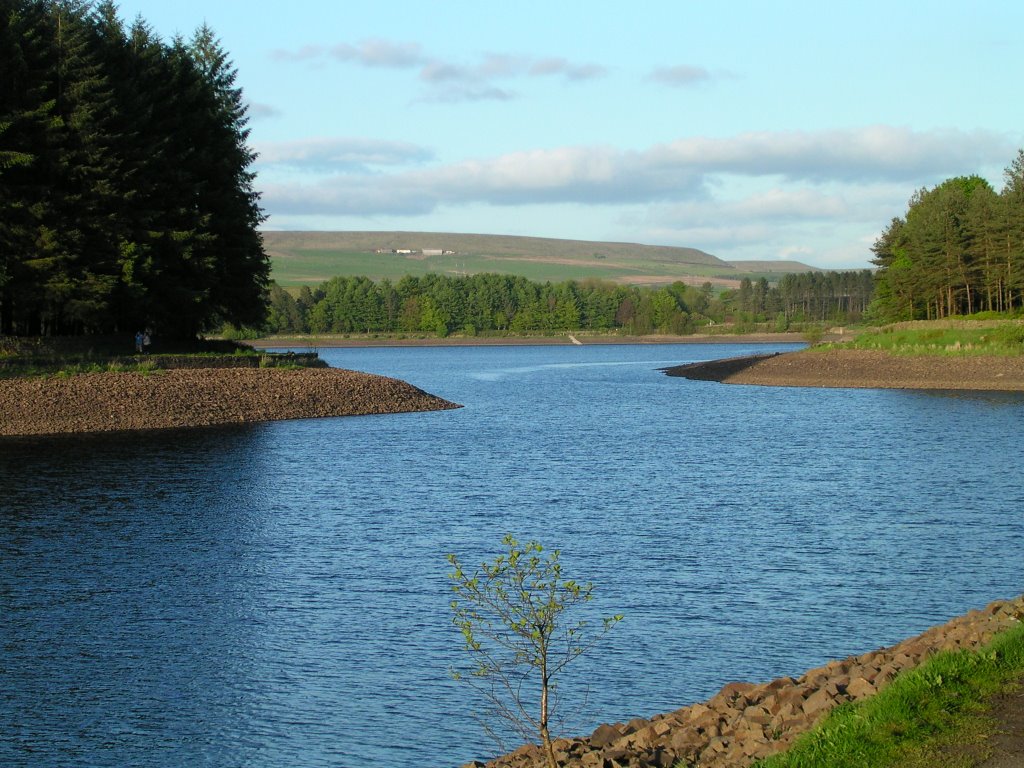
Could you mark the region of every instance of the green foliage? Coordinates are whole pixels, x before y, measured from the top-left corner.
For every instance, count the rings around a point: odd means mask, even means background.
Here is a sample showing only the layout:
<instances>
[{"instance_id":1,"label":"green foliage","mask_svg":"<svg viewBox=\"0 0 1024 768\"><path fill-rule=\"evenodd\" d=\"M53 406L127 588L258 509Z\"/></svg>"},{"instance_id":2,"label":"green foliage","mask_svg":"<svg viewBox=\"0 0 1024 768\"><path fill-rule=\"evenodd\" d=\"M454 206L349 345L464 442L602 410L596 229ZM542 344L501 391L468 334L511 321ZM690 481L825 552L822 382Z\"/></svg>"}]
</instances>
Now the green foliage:
<instances>
[{"instance_id":1,"label":"green foliage","mask_svg":"<svg viewBox=\"0 0 1024 768\"><path fill-rule=\"evenodd\" d=\"M821 342L825 331L819 326L813 326L807 328L802 332L802 336L807 343L811 345L815 345Z\"/></svg>"},{"instance_id":2,"label":"green foliage","mask_svg":"<svg viewBox=\"0 0 1024 768\"><path fill-rule=\"evenodd\" d=\"M897 354L920 355L953 355L957 356L974 355L1016 356L1024 354L1024 324L1019 321L1009 321L997 324L987 321L979 327L972 327L965 323L925 328L902 328L890 326L876 331L860 333L852 342L843 345L847 348L882 350Z\"/></svg>"},{"instance_id":3,"label":"green foliage","mask_svg":"<svg viewBox=\"0 0 1024 768\"><path fill-rule=\"evenodd\" d=\"M870 270L816 272L784 275L776 287L754 285L751 291L749 309L756 314L765 317L775 316L778 325L780 312L786 322L827 321L839 324L845 324L859 320L868 307L874 295L874 277Z\"/></svg>"},{"instance_id":4,"label":"green foliage","mask_svg":"<svg viewBox=\"0 0 1024 768\"><path fill-rule=\"evenodd\" d=\"M820 725L800 739L789 751L757 763L757 768L880 768L908 764L913 758L919 765L942 766L941 751L934 746L971 727L971 721L983 708L985 698L1018 680L1024 673L1024 626L1019 625L996 637L991 644L975 653L963 651L938 654L919 667L898 677L879 694L855 705L848 704L835 709Z\"/></svg>"},{"instance_id":5,"label":"green foliage","mask_svg":"<svg viewBox=\"0 0 1024 768\"><path fill-rule=\"evenodd\" d=\"M259 330L245 327L237 327L230 323L225 323L220 330L218 335L223 339L235 341L246 340L252 340L261 338L262 334Z\"/></svg>"},{"instance_id":6,"label":"green foliage","mask_svg":"<svg viewBox=\"0 0 1024 768\"><path fill-rule=\"evenodd\" d=\"M971 315L982 311L1006 312L1024 308L1024 150L1020 151L1004 174L1005 186L998 194L982 177L971 176L951 178L932 189L921 189L911 197L905 217L893 219L872 247L878 267L878 290L869 314L874 322L943 318L958 315Z\"/></svg>"},{"instance_id":7,"label":"green foliage","mask_svg":"<svg viewBox=\"0 0 1024 768\"><path fill-rule=\"evenodd\" d=\"M658 288L620 285L596 280L537 283L522 277L489 273L455 276L428 274L422 277L407 275L396 283L386 280L375 282L366 277L335 277L314 289L303 285L297 296L272 282L269 289L269 311L265 331L279 334L424 333L443 337L452 333L479 335L509 332L519 334L617 330L632 334L662 333L687 335L700 326L734 320L733 330L752 330L769 315L775 317L775 329L787 330L791 323L813 318L843 320L858 316L870 299L872 277L866 269L862 272L816 273L786 277L775 287L762 280L751 284L750 310L737 310L736 297L727 293L715 299L711 284L698 288L680 282Z\"/></svg>"},{"instance_id":8,"label":"green foliage","mask_svg":"<svg viewBox=\"0 0 1024 768\"><path fill-rule=\"evenodd\" d=\"M452 672L456 679L466 681L485 698L493 714L527 740L539 734L552 768L554 764L550 731L557 705L553 697L557 679L569 663L583 654L623 617L615 616L603 619L600 626L592 627L587 620L571 618L573 610L592 600L593 584L581 584L563 576L559 550L546 551L534 540L522 545L510 534L502 540L508 552L498 555L492 564L484 563L470 575L454 553L448 556L454 598L451 602L454 624L460 631L474 664L467 672ZM485 729L501 743L496 731L485 724Z\"/></svg>"},{"instance_id":9,"label":"green foliage","mask_svg":"<svg viewBox=\"0 0 1024 768\"><path fill-rule=\"evenodd\" d=\"M256 227L263 219L253 185L245 103L234 83L235 73L211 32L203 26L190 41L158 42L140 18L126 29L110 0L95 4L57 0L26 0L0 3L0 223L0 333L12 335L68 335L131 332L147 326L164 337L189 337L227 321L237 324L262 324L269 265Z\"/></svg>"}]
</instances>

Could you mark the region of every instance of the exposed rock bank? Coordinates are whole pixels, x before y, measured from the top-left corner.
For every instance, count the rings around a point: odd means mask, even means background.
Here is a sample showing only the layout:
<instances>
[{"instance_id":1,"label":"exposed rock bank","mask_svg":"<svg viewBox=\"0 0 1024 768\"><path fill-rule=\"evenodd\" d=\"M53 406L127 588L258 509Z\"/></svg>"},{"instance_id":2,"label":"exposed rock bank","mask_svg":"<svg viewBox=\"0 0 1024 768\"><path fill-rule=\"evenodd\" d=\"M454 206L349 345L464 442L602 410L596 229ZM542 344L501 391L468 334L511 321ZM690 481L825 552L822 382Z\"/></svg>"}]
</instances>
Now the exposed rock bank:
<instances>
[{"instance_id":1,"label":"exposed rock bank","mask_svg":"<svg viewBox=\"0 0 1024 768\"><path fill-rule=\"evenodd\" d=\"M440 410L460 407L397 379L338 369L206 369L174 369L146 373L93 373L63 377L0 379L0 435L37 435L187 427L290 419Z\"/></svg>"},{"instance_id":2,"label":"exposed rock bank","mask_svg":"<svg viewBox=\"0 0 1024 768\"><path fill-rule=\"evenodd\" d=\"M907 356L872 350L832 349L828 350L811 350L771 355L761 355L687 364L664 369L668 375L692 379L717 381L726 383L778 386L926 389L941 390L979 390L1024 391L1024 356L1010 357L988 356Z\"/></svg>"},{"instance_id":3,"label":"exposed rock bank","mask_svg":"<svg viewBox=\"0 0 1024 768\"><path fill-rule=\"evenodd\" d=\"M798 678L783 677L764 684L740 682L728 683L710 700L647 719L638 718L626 723L600 725L589 737L558 740L555 744L559 765L587 768L670 768L678 763L705 768L743 768L758 759L786 750L799 735L809 730L829 711L844 702L863 699L876 693L901 672L914 667L936 652L960 649L976 650L1024 618L1024 595L1010 601L998 601L890 647L838 661L810 670ZM541 768L545 762L540 747L529 745L485 764L489 768ZM485 763L469 763L482 768Z\"/></svg>"}]
</instances>

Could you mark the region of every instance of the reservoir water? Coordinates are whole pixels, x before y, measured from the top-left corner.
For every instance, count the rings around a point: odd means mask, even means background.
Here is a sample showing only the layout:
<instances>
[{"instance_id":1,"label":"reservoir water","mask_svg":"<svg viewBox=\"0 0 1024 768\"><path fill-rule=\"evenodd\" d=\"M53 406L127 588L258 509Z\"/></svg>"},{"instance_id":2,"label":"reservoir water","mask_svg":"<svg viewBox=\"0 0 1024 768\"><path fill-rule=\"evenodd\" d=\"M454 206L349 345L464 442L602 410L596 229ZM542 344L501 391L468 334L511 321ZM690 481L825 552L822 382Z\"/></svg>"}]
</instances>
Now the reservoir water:
<instances>
[{"instance_id":1,"label":"reservoir water","mask_svg":"<svg viewBox=\"0 0 1024 768\"><path fill-rule=\"evenodd\" d=\"M898 641L977 606L1024 592L1024 474L1021 469L1024 399L1020 395L739 387L665 377L657 367L761 351L752 345L606 346L343 349L322 352L332 365L394 376L466 406L458 411L302 421L167 432L0 440L0 764L7 766L337 766L450 767L497 752L473 718L476 702L448 674L465 656L449 616L446 552L474 564L497 555L505 532L561 549L567 575L595 583L594 615L624 614L624 621L570 672L562 694L573 701L569 732L588 733L598 724L654 714L707 698L729 680L764 681Z\"/></svg>"}]
</instances>

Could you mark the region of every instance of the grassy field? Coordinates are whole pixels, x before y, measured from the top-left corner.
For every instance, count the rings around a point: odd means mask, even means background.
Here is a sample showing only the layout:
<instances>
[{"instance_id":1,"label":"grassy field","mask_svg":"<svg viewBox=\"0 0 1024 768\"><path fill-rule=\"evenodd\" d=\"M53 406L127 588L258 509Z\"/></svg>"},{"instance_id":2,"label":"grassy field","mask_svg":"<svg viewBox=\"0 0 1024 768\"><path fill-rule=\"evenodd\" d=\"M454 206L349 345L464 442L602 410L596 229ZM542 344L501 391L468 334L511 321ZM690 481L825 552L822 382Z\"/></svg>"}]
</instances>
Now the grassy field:
<instances>
[{"instance_id":1,"label":"grassy field","mask_svg":"<svg viewBox=\"0 0 1024 768\"><path fill-rule=\"evenodd\" d=\"M855 705L844 705L833 711L815 730L803 736L789 751L757 763L756 768L958 768L980 765L986 753L984 742L995 726L987 715L990 697L1018 685L1024 676L1024 624L998 635L990 645L975 653L953 652L937 655L919 667L896 678L891 685L877 695Z\"/></svg>"},{"instance_id":2,"label":"grassy field","mask_svg":"<svg viewBox=\"0 0 1024 768\"><path fill-rule=\"evenodd\" d=\"M272 278L284 287L319 284L335 276L365 276L375 280L388 279L395 281L408 274L418 276L432 272L452 275L487 272L518 275L537 281L555 281L599 279L622 283L657 285L681 281L697 284L707 281L734 288L743 277L775 279L788 272L806 272L813 268L797 262L742 262L742 269L696 249L632 244L464 234L377 232L265 232L264 243L272 261ZM443 255L403 254L390 253L394 249L454 251Z\"/></svg>"}]
</instances>

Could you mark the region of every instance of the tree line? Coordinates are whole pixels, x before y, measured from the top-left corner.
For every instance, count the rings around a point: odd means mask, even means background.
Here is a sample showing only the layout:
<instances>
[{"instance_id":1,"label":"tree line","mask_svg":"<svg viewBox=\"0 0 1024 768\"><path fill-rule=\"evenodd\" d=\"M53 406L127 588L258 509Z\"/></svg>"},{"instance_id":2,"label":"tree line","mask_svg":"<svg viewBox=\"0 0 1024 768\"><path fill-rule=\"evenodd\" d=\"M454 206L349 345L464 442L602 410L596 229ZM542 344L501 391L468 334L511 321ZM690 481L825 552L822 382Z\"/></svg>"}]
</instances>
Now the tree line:
<instances>
[{"instance_id":1,"label":"tree line","mask_svg":"<svg viewBox=\"0 0 1024 768\"><path fill-rule=\"evenodd\" d=\"M629 286L595 280L538 283L519 276L486 273L458 276L429 274L422 277L406 276L396 283L386 279L377 283L365 277L336 277L315 288L303 286L296 296L273 283L270 289L270 307L267 321L261 330L271 333L429 333L444 336L453 333L473 334L493 332L523 333L583 330L596 331L621 330L638 335L653 333L687 334L699 325L727 322L774 322L778 330L786 330L791 322L823 320L848 322L859 317L870 301L873 282L870 270L855 272L810 273L784 276L777 286L744 278L738 288L716 294L710 281L697 287L678 282L662 287Z\"/></svg>"},{"instance_id":2,"label":"tree line","mask_svg":"<svg viewBox=\"0 0 1024 768\"><path fill-rule=\"evenodd\" d=\"M66 335L125 332L148 326L162 335L188 337L224 323L258 324L265 318L269 264L257 227L264 220L250 167L256 156L248 147L247 111L232 63L211 30L204 25L187 41L179 36L165 45L141 18L126 26L109 0L97 4L67 0L0 0L0 333L10 335Z\"/></svg>"},{"instance_id":3,"label":"tree line","mask_svg":"<svg viewBox=\"0 0 1024 768\"><path fill-rule=\"evenodd\" d=\"M1024 150L1020 150L1004 174L1004 186L998 194L988 181L976 175L951 178L933 188L919 190L911 197L905 216L894 218L872 247L879 270L875 303L871 309L873 316L882 321L940 318L988 311L997 312L1020 311L1024 306Z\"/></svg>"},{"instance_id":4,"label":"tree line","mask_svg":"<svg viewBox=\"0 0 1024 768\"><path fill-rule=\"evenodd\" d=\"M870 306L874 293L874 277L871 269L843 271L816 271L786 274L773 286L764 278L754 281L744 277L735 293L726 294L726 306L732 305L741 315L760 321L780 318L785 321L830 321L842 324L858 321Z\"/></svg>"}]
</instances>

